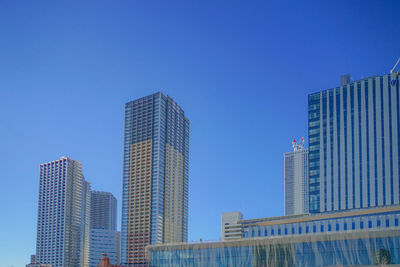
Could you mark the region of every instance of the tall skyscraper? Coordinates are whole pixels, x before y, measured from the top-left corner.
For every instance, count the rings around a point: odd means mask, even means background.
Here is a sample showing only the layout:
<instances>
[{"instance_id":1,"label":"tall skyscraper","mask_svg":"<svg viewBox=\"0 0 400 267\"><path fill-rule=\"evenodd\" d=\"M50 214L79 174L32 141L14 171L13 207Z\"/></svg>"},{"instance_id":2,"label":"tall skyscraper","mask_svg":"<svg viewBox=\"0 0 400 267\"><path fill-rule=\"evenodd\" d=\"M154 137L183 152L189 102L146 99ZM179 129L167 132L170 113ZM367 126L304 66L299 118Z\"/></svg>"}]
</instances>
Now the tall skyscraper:
<instances>
[{"instance_id":1,"label":"tall skyscraper","mask_svg":"<svg viewBox=\"0 0 400 267\"><path fill-rule=\"evenodd\" d=\"M189 120L185 117L184 112L173 99L160 93L157 93L126 103L125 108L123 183L122 221L121 234L121 251L122 263L131 266L139 266L145 263L145 246L151 244L186 241L188 232L188 192Z\"/></svg>"},{"instance_id":2,"label":"tall skyscraper","mask_svg":"<svg viewBox=\"0 0 400 267\"><path fill-rule=\"evenodd\" d=\"M117 200L110 192L92 191L91 194L91 217L90 252L90 267L96 267L104 252L109 256L111 263L116 264L120 264L120 233L116 231L116 224L117 220L116 216L117 212Z\"/></svg>"},{"instance_id":3,"label":"tall skyscraper","mask_svg":"<svg viewBox=\"0 0 400 267\"><path fill-rule=\"evenodd\" d=\"M313 213L399 204L400 197L399 192L399 116L400 100L398 76L394 75L375 76L352 82L342 82L342 86L309 95L308 101L309 119L309 148L310 212Z\"/></svg>"},{"instance_id":4,"label":"tall skyscraper","mask_svg":"<svg viewBox=\"0 0 400 267\"><path fill-rule=\"evenodd\" d=\"M50 264L54 267L70 267L87 266L87 262L85 262L85 255L88 246L85 240L87 240L85 229L85 204L85 194L89 184L85 182L80 162L66 157L61 157L60 159L46 163L40 165L40 176L37 230L36 261L41 264Z\"/></svg>"},{"instance_id":5,"label":"tall skyscraper","mask_svg":"<svg viewBox=\"0 0 400 267\"><path fill-rule=\"evenodd\" d=\"M285 215L291 215L304 214L308 213L309 184L308 181L308 150L304 146L304 137L302 142L297 142L293 139L293 151L284 154L284 183L285 211Z\"/></svg>"},{"instance_id":6,"label":"tall skyscraper","mask_svg":"<svg viewBox=\"0 0 400 267\"><path fill-rule=\"evenodd\" d=\"M115 197L111 193L107 192L97 191L91 191L91 228L100 229L116 230L117 216L117 201Z\"/></svg>"}]
</instances>

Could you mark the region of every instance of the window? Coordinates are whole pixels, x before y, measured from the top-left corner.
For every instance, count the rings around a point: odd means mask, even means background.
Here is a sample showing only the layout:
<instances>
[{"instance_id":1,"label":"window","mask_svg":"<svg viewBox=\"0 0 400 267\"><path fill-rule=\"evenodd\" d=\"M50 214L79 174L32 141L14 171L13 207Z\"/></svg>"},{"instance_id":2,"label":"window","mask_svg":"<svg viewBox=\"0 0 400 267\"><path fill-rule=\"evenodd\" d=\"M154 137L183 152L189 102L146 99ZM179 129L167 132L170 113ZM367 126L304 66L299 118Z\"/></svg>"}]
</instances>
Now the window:
<instances>
[{"instance_id":1,"label":"window","mask_svg":"<svg viewBox=\"0 0 400 267\"><path fill-rule=\"evenodd\" d=\"M295 234L295 230L293 226L292 229L292 234Z\"/></svg>"},{"instance_id":2,"label":"window","mask_svg":"<svg viewBox=\"0 0 400 267\"><path fill-rule=\"evenodd\" d=\"M339 231L339 224L336 224L336 231Z\"/></svg>"},{"instance_id":3,"label":"window","mask_svg":"<svg viewBox=\"0 0 400 267\"><path fill-rule=\"evenodd\" d=\"M364 224L361 220L360 225L360 229L364 229Z\"/></svg>"},{"instance_id":4,"label":"window","mask_svg":"<svg viewBox=\"0 0 400 267\"><path fill-rule=\"evenodd\" d=\"M281 235L281 229L279 227L278 231L278 235Z\"/></svg>"},{"instance_id":5,"label":"window","mask_svg":"<svg viewBox=\"0 0 400 267\"><path fill-rule=\"evenodd\" d=\"M309 233L309 226L306 226L306 233Z\"/></svg>"},{"instance_id":6,"label":"window","mask_svg":"<svg viewBox=\"0 0 400 267\"><path fill-rule=\"evenodd\" d=\"M328 232L332 231L331 230L331 224L328 224Z\"/></svg>"},{"instance_id":7,"label":"window","mask_svg":"<svg viewBox=\"0 0 400 267\"><path fill-rule=\"evenodd\" d=\"M372 221L369 220L368 223L368 228L372 228Z\"/></svg>"},{"instance_id":8,"label":"window","mask_svg":"<svg viewBox=\"0 0 400 267\"><path fill-rule=\"evenodd\" d=\"M317 226L313 225L313 230L314 234L316 231L316 227Z\"/></svg>"},{"instance_id":9,"label":"window","mask_svg":"<svg viewBox=\"0 0 400 267\"><path fill-rule=\"evenodd\" d=\"M355 227L355 222L352 222L352 228L354 231Z\"/></svg>"},{"instance_id":10,"label":"window","mask_svg":"<svg viewBox=\"0 0 400 267\"><path fill-rule=\"evenodd\" d=\"M298 233L301 234L302 232L302 228L300 226L298 229Z\"/></svg>"},{"instance_id":11,"label":"window","mask_svg":"<svg viewBox=\"0 0 400 267\"><path fill-rule=\"evenodd\" d=\"M389 224L389 219L386 219L386 227L389 227L390 223Z\"/></svg>"},{"instance_id":12,"label":"window","mask_svg":"<svg viewBox=\"0 0 400 267\"><path fill-rule=\"evenodd\" d=\"M271 229L271 236L274 235L274 229Z\"/></svg>"},{"instance_id":13,"label":"window","mask_svg":"<svg viewBox=\"0 0 400 267\"><path fill-rule=\"evenodd\" d=\"M343 227L346 232L347 229L347 223L344 223L344 227Z\"/></svg>"},{"instance_id":14,"label":"window","mask_svg":"<svg viewBox=\"0 0 400 267\"><path fill-rule=\"evenodd\" d=\"M322 224L320 227L320 232L324 232L324 226Z\"/></svg>"},{"instance_id":15,"label":"window","mask_svg":"<svg viewBox=\"0 0 400 267\"><path fill-rule=\"evenodd\" d=\"M398 218L395 218L395 226L398 226Z\"/></svg>"},{"instance_id":16,"label":"window","mask_svg":"<svg viewBox=\"0 0 400 267\"><path fill-rule=\"evenodd\" d=\"M268 232L267 229L265 229L264 236L268 236Z\"/></svg>"},{"instance_id":17,"label":"window","mask_svg":"<svg viewBox=\"0 0 400 267\"><path fill-rule=\"evenodd\" d=\"M289 234L288 233L288 231L286 227L284 231L285 235Z\"/></svg>"},{"instance_id":18,"label":"window","mask_svg":"<svg viewBox=\"0 0 400 267\"><path fill-rule=\"evenodd\" d=\"M381 222L379 218L377 221L377 227L380 227L381 226Z\"/></svg>"}]
</instances>

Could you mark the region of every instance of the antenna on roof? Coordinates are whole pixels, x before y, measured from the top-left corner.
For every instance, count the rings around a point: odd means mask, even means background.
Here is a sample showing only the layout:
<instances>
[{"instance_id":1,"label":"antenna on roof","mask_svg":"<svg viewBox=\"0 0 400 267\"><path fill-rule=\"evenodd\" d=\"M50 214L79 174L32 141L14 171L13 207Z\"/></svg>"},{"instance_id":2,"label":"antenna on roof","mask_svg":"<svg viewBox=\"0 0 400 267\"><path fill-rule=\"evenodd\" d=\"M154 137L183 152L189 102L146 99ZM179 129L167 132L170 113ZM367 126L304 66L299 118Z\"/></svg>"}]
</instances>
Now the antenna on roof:
<instances>
[{"instance_id":1,"label":"antenna on roof","mask_svg":"<svg viewBox=\"0 0 400 267\"><path fill-rule=\"evenodd\" d=\"M399 58L394 66L390 71L390 74L392 74L397 66L400 62L400 56Z\"/></svg>"}]
</instances>

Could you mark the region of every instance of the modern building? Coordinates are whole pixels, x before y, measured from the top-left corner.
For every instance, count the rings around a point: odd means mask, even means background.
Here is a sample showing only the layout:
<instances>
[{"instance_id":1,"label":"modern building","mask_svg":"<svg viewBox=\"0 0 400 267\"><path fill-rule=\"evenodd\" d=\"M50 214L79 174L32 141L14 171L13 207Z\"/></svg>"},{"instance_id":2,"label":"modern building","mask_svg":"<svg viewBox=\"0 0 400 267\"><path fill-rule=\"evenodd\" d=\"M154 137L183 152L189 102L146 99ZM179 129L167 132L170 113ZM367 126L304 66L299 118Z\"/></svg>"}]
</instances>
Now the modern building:
<instances>
[{"instance_id":1,"label":"modern building","mask_svg":"<svg viewBox=\"0 0 400 267\"><path fill-rule=\"evenodd\" d=\"M269 237L312 235L327 233L333 233L359 231L382 229L400 229L399 223L400 217L400 205L383 207L352 210L347 211L313 214L307 214L286 216L263 218L234 220L232 224L234 227L234 238L230 239ZM222 224L222 232L226 226ZM228 237L222 240L229 240Z\"/></svg>"},{"instance_id":2,"label":"modern building","mask_svg":"<svg viewBox=\"0 0 400 267\"><path fill-rule=\"evenodd\" d=\"M392 75L375 76L356 81L349 82L349 77L342 79L342 86L308 95L309 138L309 212L315 213L394 205L398 205L400 201L399 164L399 118L400 100L398 76Z\"/></svg>"},{"instance_id":3,"label":"modern building","mask_svg":"<svg viewBox=\"0 0 400 267\"><path fill-rule=\"evenodd\" d=\"M244 233L243 232L243 228L239 221L243 219L243 217L242 213L238 212L226 212L228 213L223 213L221 217L221 240L223 241L227 240L243 238Z\"/></svg>"},{"instance_id":4,"label":"modern building","mask_svg":"<svg viewBox=\"0 0 400 267\"><path fill-rule=\"evenodd\" d=\"M54 267L65 267L86 266L87 262L82 262L85 258L87 246L86 241L85 222L87 218L84 218L85 210L85 193L88 185L85 181L82 171L81 163L68 157L61 157L60 159L46 163L40 165L40 178L38 208L36 258L37 263L51 265Z\"/></svg>"},{"instance_id":5,"label":"modern building","mask_svg":"<svg viewBox=\"0 0 400 267\"><path fill-rule=\"evenodd\" d=\"M122 265L139 266L146 263L145 252L145 247L150 244L187 241L188 231L188 181L189 159L189 122L180 106L171 98L161 93L157 93L126 103L125 108L123 183L122 221L121 232L121 249Z\"/></svg>"},{"instance_id":6,"label":"modern building","mask_svg":"<svg viewBox=\"0 0 400 267\"><path fill-rule=\"evenodd\" d=\"M90 244L90 267L96 267L103 254L105 253L109 256L110 263L118 265L120 261L120 257L119 244L120 240L119 236L119 232L114 230L100 229L91 229Z\"/></svg>"},{"instance_id":7,"label":"modern building","mask_svg":"<svg viewBox=\"0 0 400 267\"><path fill-rule=\"evenodd\" d=\"M319 234L307 236L294 236L290 237L282 236L277 237L244 239L219 242L199 243L161 244L149 246L146 253L151 266L165 267L170 266L207 266L211 267L228 266L253 266L257 267L264 266L272 267L291 266L302 267L325 266L370 266L374 265L387 266L399 266L400 262L400 229L376 229L368 231L355 231L348 233L341 233Z\"/></svg>"},{"instance_id":8,"label":"modern building","mask_svg":"<svg viewBox=\"0 0 400 267\"><path fill-rule=\"evenodd\" d=\"M117 229L116 225L117 223L117 199L109 192L95 191L91 191L91 228L98 229L114 230L115 232Z\"/></svg>"},{"instance_id":9,"label":"modern building","mask_svg":"<svg viewBox=\"0 0 400 267\"><path fill-rule=\"evenodd\" d=\"M106 253L109 257L110 262L114 264L120 264L120 233L116 230L117 216L116 218L117 206L117 200L110 192L91 191L91 216L90 214L91 222L90 247L90 267L96 267L103 254Z\"/></svg>"},{"instance_id":10,"label":"modern building","mask_svg":"<svg viewBox=\"0 0 400 267\"><path fill-rule=\"evenodd\" d=\"M245 220L239 221L242 226L244 234L244 238L264 237L287 236L310 235L329 233L348 232L357 231L362 231L378 229L400 229L399 225L400 215L400 206L389 206L387 207L373 208L327 213L286 216L255 219Z\"/></svg>"},{"instance_id":11,"label":"modern building","mask_svg":"<svg viewBox=\"0 0 400 267\"><path fill-rule=\"evenodd\" d=\"M308 213L309 186L308 179L308 150L304 146L304 137L301 142L297 142L294 139L292 143L293 151L284 153L284 181L285 215L289 215L304 214Z\"/></svg>"}]
</instances>

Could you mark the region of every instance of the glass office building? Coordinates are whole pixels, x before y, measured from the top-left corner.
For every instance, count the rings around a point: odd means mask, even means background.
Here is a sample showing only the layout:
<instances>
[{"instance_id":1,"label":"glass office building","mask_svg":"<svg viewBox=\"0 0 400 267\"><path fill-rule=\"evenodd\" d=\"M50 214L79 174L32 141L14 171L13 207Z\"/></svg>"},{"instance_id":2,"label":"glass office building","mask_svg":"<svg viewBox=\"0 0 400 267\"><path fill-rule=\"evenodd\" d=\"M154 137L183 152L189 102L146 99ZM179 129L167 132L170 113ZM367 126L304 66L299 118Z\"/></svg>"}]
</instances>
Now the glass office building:
<instances>
[{"instance_id":1,"label":"glass office building","mask_svg":"<svg viewBox=\"0 0 400 267\"><path fill-rule=\"evenodd\" d=\"M46 163L40 165L40 177L37 228L36 261L42 264L49 264L55 267L67 267L88 266L88 227L89 222L88 213L90 203L86 203L87 198L87 194L90 189L90 184L85 181L82 171L81 163L67 157L61 157L60 159Z\"/></svg>"},{"instance_id":2,"label":"glass office building","mask_svg":"<svg viewBox=\"0 0 400 267\"><path fill-rule=\"evenodd\" d=\"M311 236L256 238L231 241L207 243L154 245L147 248L150 266L164 267L177 266L206 266L210 267L229 266L255 266L259 267L266 266L270 267L295 266L302 267L325 266L359 266L382 265L400 264L400 230L387 229L389 230L357 231L349 233L320 234Z\"/></svg>"},{"instance_id":3,"label":"glass office building","mask_svg":"<svg viewBox=\"0 0 400 267\"><path fill-rule=\"evenodd\" d=\"M352 82L346 81L339 87L311 94L308 98L309 136L309 212L314 213L393 205L398 205L400 200L399 167L399 110L400 104L399 83L397 75L376 76Z\"/></svg>"},{"instance_id":4,"label":"glass office building","mask_svg":"<svg viewBox=\"0 0 400 267\"><path fill-rule=\"evenodd\" d=\"M122 219L121 234L121 261L123 265L132 266L139 266L146 263L145 252L146 245L151 244L186 241L188 232L188 171L189 139L189 120L185 117L184 112L174 100L160 93L157 93L126 103L125 108L125 123L124 146Z\"/></svg>"}]
</instances>

